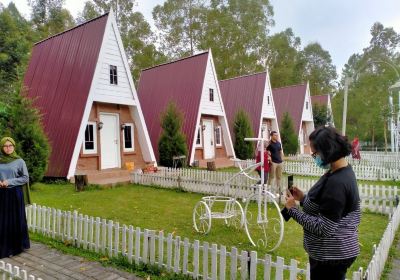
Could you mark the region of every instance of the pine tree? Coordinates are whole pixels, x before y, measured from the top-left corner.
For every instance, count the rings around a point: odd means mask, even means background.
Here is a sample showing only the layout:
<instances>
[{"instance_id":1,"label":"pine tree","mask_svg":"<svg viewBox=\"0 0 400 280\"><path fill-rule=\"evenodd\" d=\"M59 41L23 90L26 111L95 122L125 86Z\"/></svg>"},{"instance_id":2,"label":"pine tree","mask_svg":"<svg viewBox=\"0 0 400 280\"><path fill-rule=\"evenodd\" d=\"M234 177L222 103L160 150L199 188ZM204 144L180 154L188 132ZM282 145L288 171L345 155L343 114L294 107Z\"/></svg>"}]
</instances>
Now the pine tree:
<instances>
[{"instance_id":1,"label":"pine tree","mask_svg":"<svg viewBox=\"0 0 400 280\"><path fill-rule=\"evenodd\" d=\"M286 154L296 154L298 150L299 146L298 142L298 138L294 130L293 126L293 122L288 112L286 112L283 117L281 124L281 127L280 132L282 141L282 145Z\"/></svg>"},{"instance_id":2,"label":"pine tree","mask_svg":"<svg viewBox=\"0 0 400 280\"><path fill-rule=\"evenodd\" d=\"M49 144L41 125L39 112L33 106L31 100L19 93L19 85L14 86L14 91L9 99L10 103L2 103L0 106L5 112L4 114L0 114L0 138L7 136L13 137L17 144L16 151L21 158L23 158L27 166L31 183L39 181L43 178L47 168L50 151Z\"/></svg>"},{"instance_id":3,"label":"pine tree","mask_svg":"<svg viewBox=\"0 0 400 280\"><path fill-rule=\"evenodd\" d=\"M240 109L235 116L234 125L234 131L235 137L234 148L236 155L239 159L248 159L254 157L254 150L252 142L246 141L245 142L244 138L254 136L251 128L250 120L246 112Z\"/></svg>"},{"instance_id":4,"label":"pine tree","mask_svg":"<svg viewBox=\"0 0 400 280\"><path fill-rule=\"evenodd\" d=\"M160 137L158 144L159 158L160 165L169 167L173 167L173 157L176 156L187 155L187 146L185 136L181 131L182 121L183 123L183 117L181 113L177 110L175 103L170 102L167 107L165 111L161 115L161 126L163 130Z\"/></svg>"},{"instance_id":5,"label":"pine tree","mask_svg":"<svg viewBox=\"0 0 400 280\"><path fill-rule=\"evenodd\" d=\"M317 127L324 125L331 122L331 117L328 112L328 109L326 105L313 104L313 114L314 126Z\"/></svg>"}]
</instances>

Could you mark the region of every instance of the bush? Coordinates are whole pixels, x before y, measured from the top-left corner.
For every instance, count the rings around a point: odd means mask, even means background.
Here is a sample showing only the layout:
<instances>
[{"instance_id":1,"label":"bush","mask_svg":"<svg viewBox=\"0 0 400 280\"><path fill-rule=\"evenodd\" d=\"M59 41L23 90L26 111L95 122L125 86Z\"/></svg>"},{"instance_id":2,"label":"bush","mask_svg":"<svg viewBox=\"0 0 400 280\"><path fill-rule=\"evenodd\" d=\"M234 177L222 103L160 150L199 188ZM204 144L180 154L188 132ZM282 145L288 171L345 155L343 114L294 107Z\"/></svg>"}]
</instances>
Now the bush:
<instances>
[{"instance_id":1,"label":"bush","mask_svg":"<svg viewBox=\"0 0 400 280\"><path fill-rule=\"evenodd\" d=\"M297 153L299 147L298 138L298 137L295 132L293 126L293 122L288 112L286 112L283 117L281 124L280 134L281 134L282 145L285 152L285 154L293 154Z\"/></svg>"},{"instance_id":2,"label":"bush","mask_svg":"<svg viewBox=\"0 0 400 280\"><path fill-rule=\"evenodd\" d=\"M31 100L23 96L23 94L19 94L19 86L15 86L13 91L7 97L7 103L3 102L1 106L5 113L0 115L0 137L10 136L17 142L16 152L25 160L29 173L31 183L39 181L42 179L47 169L48 159L50 153L50 149L48 141L45 135L40 122L40 116L38 110L33 107ZM0 94L4 97L4 91Z\"/></svg>"},{"instance_id":3,"label":"bush","mask_svg":"<svg viewBox=\"0 0 400 280\"><path fill-rule=\"evenodd\" d=\"M170 102L167 107L165 111L161 115L161 126L163 130L160 137L158 144L159 157L159 161L160 165L168 167L173 167L173 162L172 158L175 156L179 156L183 155L187 156L187 147L185 135L181 132L181 128L183 120L183 116L177 109L175 103Z\"/></svg>"},{"instance_id":4,"label":"bush","mask_svg":"<svg viewBox=\"0 0 400 280\"><path fill-rule=\"evenodd\" d=\"M325 105L313 104L313 118L315 127L323 126L324 125L332 122L332 119L329 113L328 112L328 107Z\"/></svg>"},{"instance_id":5,"label":"bush","mask_svg":"<svg viewBox=\"0 0 400 280\"><path fill-rule=\"evenodd\" d=\"M253 142L245 141L244 138L249 137L253 137L253 132L251 126L250 120L246 112L240 109L236 114L234 121L234 132L235 136L234 147L235 153L237 158L245 160L246 159L253 158L254 154Z\"/></svg>"}]
</instances>

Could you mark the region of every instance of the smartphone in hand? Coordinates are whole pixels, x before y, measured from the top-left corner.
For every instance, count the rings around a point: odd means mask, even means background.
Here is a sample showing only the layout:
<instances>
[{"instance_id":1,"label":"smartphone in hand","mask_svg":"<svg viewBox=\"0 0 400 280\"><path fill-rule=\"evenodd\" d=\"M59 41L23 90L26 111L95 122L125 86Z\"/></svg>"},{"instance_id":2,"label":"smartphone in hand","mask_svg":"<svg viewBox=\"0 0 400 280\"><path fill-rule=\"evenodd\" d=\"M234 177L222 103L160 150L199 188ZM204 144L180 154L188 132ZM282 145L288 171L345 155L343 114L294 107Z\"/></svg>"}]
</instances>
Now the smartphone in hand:
<instances>
[{"instance_id":1,"label":"smartphone in hand","mask_svg":"<svg viewBox=\"0 0 400 280\"><path fill-rule=\"evenodd\" d=\"M288 189L292 194L292 189L294 181L294 177L293 175L289 175L288 178Z\"/></svg>"}]
</instances>

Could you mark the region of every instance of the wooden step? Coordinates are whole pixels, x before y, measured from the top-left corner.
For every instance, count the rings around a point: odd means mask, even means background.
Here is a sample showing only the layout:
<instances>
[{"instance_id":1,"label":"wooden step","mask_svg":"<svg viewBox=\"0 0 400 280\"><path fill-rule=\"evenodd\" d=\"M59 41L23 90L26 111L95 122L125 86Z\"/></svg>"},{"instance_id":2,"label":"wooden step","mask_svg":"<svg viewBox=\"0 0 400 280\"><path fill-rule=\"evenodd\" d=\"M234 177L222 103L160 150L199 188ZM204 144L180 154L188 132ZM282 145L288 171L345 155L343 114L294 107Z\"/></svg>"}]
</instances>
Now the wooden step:
<instances>
[{"instance_id":1,"label":"wooden step","mask_svg":"<svg viewBox=\"0 0 400 280\"><path fill-rule=\"evenodd\" d=\"M105 170L78 170L77 169L76 174L82 175L86 175L87 177L88 184L106 185L110 185L123 184L130 183L130 172L129 170L121 169L107 169ZM71 178L70 182L74 183L74 178Z\"/></svg>"}]
</instances>

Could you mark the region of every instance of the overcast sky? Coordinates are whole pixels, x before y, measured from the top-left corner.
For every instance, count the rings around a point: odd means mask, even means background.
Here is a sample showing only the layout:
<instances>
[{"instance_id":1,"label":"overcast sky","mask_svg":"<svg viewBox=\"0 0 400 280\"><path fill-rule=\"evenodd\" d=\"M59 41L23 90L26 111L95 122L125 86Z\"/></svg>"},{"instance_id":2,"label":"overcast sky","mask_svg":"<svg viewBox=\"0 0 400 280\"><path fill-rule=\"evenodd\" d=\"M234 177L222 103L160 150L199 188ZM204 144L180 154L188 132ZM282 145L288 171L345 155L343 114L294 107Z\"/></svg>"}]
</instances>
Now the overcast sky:
<instances>
[{"instance_id":1,"label":"overcast sky","mask_svg":"<svg viewBox=\"0 0 400 280\"><path fill-rule=\"evenodd\" d=\"M339 75L343 66L352 54L362 52L362 49L368 45L370 38L370 29L374 22L380 21L385 27L392 27L400 34L400 0L288 0L270 0L274 8L274 13L275 27L272 28L271 33L280 32L291 26L296 36L301 38L303 46L311 42L319 42L325 50L328 50L332 57L333 62L337 68ZM164 2L164 0L138 0L137 10L143 13L147 20L152 23L152 19L151 12L153 7ZM71 12L74 17L83 9L84 0L66 0L66 8ZM17 7L23 15L29 17L30 11L27 4L28 0L14 0ZM8 5L11 0L0 0L4 5Z\"/></svg>"}]
</instances>

